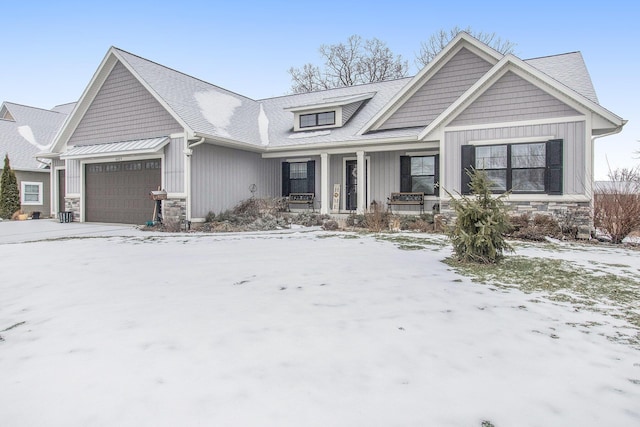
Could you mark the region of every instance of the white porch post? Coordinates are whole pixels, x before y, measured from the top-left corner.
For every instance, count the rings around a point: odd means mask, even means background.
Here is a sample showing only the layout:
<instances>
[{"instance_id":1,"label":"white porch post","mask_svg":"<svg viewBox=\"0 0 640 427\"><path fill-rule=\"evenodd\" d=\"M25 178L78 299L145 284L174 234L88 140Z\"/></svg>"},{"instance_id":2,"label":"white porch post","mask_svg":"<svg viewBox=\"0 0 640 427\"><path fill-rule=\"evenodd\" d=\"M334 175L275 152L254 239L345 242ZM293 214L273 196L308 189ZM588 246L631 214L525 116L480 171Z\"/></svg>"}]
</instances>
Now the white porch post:
<instances>
[{"instance_id":1,"label":"white porch post","mask_svg":"<svg viewBox=\"0 0 640 427\"><path fill-rule=\"evenodd\" d=\"M359 151L355 154L357 154L357 207L356 214L364 214L366 210L366 182L365 180L366 176L365 151Z\"/></svg>"},{"instance_id":2,"label":"white porch post","mask_svg":"<svg viewBox=\"0 0 640 427\"><path fill-rule=\"evenodd\" d=\"M321 180L320 189L320 198L321 202L320 211L321 214L328 214L330 208L329 185L329 161L330 157L328 153L321 153L320 156L321 162L320 167Z\"/></svg>"}]
</instances>

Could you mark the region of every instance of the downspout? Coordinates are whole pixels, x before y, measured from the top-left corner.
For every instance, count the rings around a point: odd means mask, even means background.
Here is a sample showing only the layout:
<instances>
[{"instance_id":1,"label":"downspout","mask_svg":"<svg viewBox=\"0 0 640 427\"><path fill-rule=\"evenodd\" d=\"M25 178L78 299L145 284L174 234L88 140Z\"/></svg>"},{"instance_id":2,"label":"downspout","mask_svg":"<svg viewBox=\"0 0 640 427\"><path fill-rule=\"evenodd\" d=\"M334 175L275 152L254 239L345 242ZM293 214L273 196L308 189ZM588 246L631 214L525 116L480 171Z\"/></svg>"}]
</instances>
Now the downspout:
<instances>
[{"instance_id":1,"label":"downspout","mask_svg":"<svg viewBox=\"0 0 640 427\"><path fill-rule=\"evenodd\" d=\"M185 134L186 146L183 152L187 158L186 165L185 187L186 199L186 220L191 222L192 216L191 178L191 157L193 153L193 148L205 142L205 138L203 137L196 141L190 144Z\"/></svg>"}]
</instances>

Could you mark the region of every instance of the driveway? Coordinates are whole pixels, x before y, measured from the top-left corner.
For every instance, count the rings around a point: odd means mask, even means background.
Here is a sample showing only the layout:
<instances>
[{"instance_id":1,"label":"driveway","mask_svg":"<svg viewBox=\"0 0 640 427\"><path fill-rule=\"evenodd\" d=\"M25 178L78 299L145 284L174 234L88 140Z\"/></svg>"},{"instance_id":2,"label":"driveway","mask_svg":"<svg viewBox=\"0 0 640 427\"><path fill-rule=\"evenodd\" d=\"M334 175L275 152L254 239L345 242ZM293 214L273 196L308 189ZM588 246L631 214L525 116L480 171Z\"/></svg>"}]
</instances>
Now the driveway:
<instances>
[{"instance_id":1,"label":"driveway","mask_svg":"<svg viewBox=\"0 0 640 427\"><path fill-rule=\"evenodd\" d=\"M41 219L39 220L13 221L4 220L0 222L0 244L7 244L52 239L56 239L90 235L93 236L129 236L150 235L138 229L136 226L123 224L83 223L78 222L64 223L51 219Z\"/></svg>"}]
</instances>

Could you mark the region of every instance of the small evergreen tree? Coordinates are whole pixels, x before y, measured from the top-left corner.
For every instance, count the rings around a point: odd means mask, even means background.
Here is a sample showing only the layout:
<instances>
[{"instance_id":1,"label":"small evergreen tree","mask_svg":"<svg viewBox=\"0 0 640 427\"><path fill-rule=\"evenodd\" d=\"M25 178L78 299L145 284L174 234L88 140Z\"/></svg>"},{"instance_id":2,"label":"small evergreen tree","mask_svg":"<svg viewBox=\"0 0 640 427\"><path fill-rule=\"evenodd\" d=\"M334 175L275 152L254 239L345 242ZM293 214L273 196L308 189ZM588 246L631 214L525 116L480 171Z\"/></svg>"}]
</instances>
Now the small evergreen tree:
<instances>
[{"instance_id":1,"label":"small evergreen tree","mask_svg":"<svg viewBox=\"0 0 640 427\"><path fill-rule=\"evenodd\" d=\"M449 231L449 237L452 242L454 251L458 259L464 262L495 263L502 257L505 250L514 251L504 238L504 234L510 230L511 226L506 206L503 201L508 193L496 196L491 193L491 182L485 170L465 170L471 179L470 186L472 196L462 196L458 199L451 197L451 204L455 211L457 218L455 224Z\"/></svg>"},{"instance_id":2,"label":"small evergreen tree","mask_svg":"<svg viewBox=\"0 0 640 427\"><path fill-rule=\"evenodd\" d=\"M5 156L3 169L0 182L0 217L7 219L11 218L12 214L20 209L20 196L16 177L14 171L11 169L8 154L5 155Z\"/></svg>"}]
</instances>

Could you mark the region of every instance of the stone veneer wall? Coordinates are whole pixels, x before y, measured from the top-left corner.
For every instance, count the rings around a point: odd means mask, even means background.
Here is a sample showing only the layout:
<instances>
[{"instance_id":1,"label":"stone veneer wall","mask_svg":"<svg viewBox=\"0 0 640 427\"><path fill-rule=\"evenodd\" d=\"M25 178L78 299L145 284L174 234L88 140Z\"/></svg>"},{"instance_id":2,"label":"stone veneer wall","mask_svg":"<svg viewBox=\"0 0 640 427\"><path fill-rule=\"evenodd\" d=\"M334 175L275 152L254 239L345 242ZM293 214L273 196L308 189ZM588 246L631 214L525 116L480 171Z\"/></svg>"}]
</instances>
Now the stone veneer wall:
<instances>
[{"instance_id":1,"label":"stone veneer wall","mask_svg":"<svg viewBox=\"0 0 640 427\"><path fill-rule=\"evenodd\" d=\"M548 215L552 217L561 224L567 224L576 227L578 231L577 238L582 239L589 239L594 226L591 206L589 202L529 202L512 201L504 203L510 207L510 214L515 216L527 213L532 216L538 214ZM455 219L455 213L447 201L441 201L440 214L445 218L447 223L452 223Z\"/></svg>"},{"instance_id":2,"label":"stone veneer wall","mask_svg":"<svg viewBox=\"0 0 640 427\"><path fill-rule=\"evenodd\" d=\"M80 219L80 198L78 197L65 197L65 211L74 213L73 214L73 221L79 221Z\"/></svg>"},{"instance_id":3,"label":"stone veneer wall","mask_svg":"<svg viewBox=\"0 0 640 427\"><path fill-rule=\"evenodd\" d=\"M186 218L186 199L167 199L162 202L163 206L163 222L166 224L172 223L170 222L181 224Z\"/></svg>"}]
</instances>

